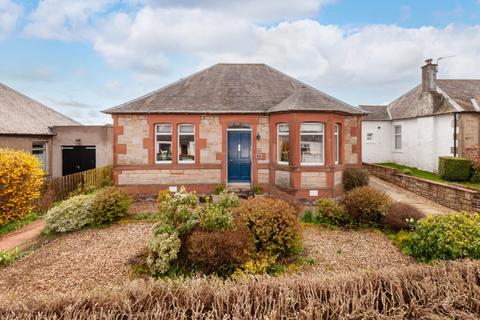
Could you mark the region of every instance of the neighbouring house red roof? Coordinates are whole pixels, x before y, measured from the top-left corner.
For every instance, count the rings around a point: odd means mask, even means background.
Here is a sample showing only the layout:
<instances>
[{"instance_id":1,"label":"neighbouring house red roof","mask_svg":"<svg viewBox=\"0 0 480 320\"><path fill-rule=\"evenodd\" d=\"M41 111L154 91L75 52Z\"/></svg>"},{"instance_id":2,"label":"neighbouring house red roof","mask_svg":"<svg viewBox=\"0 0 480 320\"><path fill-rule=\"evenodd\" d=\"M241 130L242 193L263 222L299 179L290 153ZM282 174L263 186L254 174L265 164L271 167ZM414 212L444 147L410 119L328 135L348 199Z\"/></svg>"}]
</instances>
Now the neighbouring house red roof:
<instances>
[{"instance_id":1,"label":"neighbouring house red roof","mask_svg":"<svg viewBox=\"0 0 480 320\"><path fill-rule=\"evenodd\" d=\"M79 125L79 123L28 97L12 89L5 85L0 84L0 134L17 134L40 135L50 135L55 134L50 127L62 125Z\"/></svg>"},{"instance_id":2,"label":"neighbouring house red roof","mask_svg":"<svg viewBox=\"0 0 480 320\"><path fill-rule=\"evenodd\" d=\"M351 114L363 114L364 112L359 108L351 106L297 80L265 64L217 64L177 82L139 98L116 107L103 111L110 114L121 113L267 113L291 111L304 111L337 112Z\"/></svg>"}]
</instances>

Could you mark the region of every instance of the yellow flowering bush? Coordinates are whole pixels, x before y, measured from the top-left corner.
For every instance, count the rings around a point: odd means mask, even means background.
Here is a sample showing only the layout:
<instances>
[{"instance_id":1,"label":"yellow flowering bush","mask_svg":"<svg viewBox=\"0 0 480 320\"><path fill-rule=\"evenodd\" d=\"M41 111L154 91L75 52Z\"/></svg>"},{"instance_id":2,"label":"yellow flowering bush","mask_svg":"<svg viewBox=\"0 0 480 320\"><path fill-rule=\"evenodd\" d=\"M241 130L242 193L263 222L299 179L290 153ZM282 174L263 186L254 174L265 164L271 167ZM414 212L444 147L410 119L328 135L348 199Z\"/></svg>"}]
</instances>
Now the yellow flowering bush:
<instances>
[{"instance_id":1,"label":"yellow flowering bush","mask_svg":"<svg viewBox=\"0 0 480 320\"><path fill-rule=\"evenodd\" d=\"M41 168L41 163L36 157L26 152L4 148L0 148L0 225L10 221L24 218L34 207L34 201L40 197L40 192L45 172Z\"/></svg>"}]
</instances>

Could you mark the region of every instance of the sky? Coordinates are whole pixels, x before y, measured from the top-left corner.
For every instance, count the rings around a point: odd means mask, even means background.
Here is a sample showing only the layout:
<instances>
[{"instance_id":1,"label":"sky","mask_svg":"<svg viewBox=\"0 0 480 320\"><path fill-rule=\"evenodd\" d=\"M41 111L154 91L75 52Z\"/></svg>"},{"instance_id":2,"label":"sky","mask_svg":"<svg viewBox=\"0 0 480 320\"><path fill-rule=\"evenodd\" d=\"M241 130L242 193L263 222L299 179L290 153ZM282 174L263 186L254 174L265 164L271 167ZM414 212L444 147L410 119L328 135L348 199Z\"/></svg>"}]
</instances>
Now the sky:
<instances>
[{"instance_id":1,"label":"sky","mask_svg":"<svg viewBox=\"0 0 480 320\"><path fill-rule=\"evenodd\" d=\"M439 61L439 78L480 78L480 0L374 1L370 0L133 0L0 0L0 82L17 90L85 124L111 123L111 118L100 111L134 99L211 65L221 62L250 63L266 63L352 105L388 103L420 83L420 68L426 58L453 57Z\"/></svg>"}]
</instances>

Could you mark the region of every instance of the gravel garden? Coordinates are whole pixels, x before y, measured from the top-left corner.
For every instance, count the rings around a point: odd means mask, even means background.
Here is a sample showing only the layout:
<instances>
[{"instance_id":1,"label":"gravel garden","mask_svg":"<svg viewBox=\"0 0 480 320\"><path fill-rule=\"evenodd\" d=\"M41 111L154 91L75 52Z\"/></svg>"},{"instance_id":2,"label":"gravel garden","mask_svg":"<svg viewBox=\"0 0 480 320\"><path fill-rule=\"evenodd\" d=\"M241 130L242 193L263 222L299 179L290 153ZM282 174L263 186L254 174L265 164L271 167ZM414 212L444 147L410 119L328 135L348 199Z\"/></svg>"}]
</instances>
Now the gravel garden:
<instances>
[{"instance_id":1,"label":"gravel garden","mask_svg":"<svg viewBox=\"0 0 480 320\"><path fill-rule=\"evenodd\" d=\"M407 318L418 319L443 317L473 319L480 313L480 262L480 215L466 212L426 216L407 203L394 202L386 193L368 187L368 172L353 168L344 173L345 196L337 201L330 199L318 199L314 205L299 213L288 202L266 197L238 198L235 194L220 190L214 201L210 196L201 197L182 188L176 193L161 191L156 202L135 202L123 191L115 187L80 189L67 199L56 204L43 215L46 226L41 242L22 255L14 256L7 252L0 256L0 319L40 318L44 319L73 318L81 319L156 318L172 319L301 318Z\"/></svg>"}]
</instances>

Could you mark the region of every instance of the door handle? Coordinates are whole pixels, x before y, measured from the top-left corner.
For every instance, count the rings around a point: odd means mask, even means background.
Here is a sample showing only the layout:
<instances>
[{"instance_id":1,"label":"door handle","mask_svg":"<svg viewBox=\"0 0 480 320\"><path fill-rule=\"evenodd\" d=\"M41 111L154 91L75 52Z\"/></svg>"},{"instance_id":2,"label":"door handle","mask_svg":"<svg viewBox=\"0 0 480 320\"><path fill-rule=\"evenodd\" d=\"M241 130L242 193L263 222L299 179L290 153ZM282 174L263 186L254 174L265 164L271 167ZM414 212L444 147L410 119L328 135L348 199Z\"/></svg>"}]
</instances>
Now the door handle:
<instances>
[{"instance_id":1,"label":"door handle","mask_svg":"<svg viewBox=\"0 0 480 320\"><path fill-rule=\"evenodd\" d=\"M241 152L241 144L238 144L238 152Z\"/></svg>"}]
</instances>

